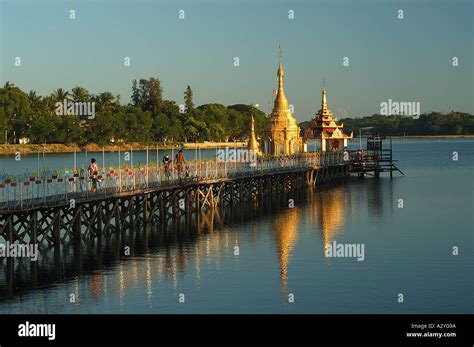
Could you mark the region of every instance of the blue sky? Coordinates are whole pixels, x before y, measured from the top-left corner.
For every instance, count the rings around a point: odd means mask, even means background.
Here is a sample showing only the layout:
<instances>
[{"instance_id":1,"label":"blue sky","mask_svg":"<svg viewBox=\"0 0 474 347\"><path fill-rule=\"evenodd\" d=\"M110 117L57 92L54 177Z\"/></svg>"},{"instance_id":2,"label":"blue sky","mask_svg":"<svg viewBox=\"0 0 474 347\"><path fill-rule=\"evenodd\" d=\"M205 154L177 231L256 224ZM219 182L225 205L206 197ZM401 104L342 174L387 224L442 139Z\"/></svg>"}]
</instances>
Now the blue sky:
<instances>
[{"instance_id":1,"label":"blue sky","mask_svg":"<svg viewBox=\"0 0 474 347\"><path fill-rule=\"evenodd\" d=\"M277 45L282 44L286 94L299 122L310 119L319 108L322 79L326 79L329 106L337 117L357 117L380 112L380 103L387 100L421 102L421 112L454 110L474 113L473 59L474 55L473 0L422 1L418 0L400 1L305 1L291 0L279 1L259 0L189 1L101 0L91 1L1 0L1 57L0 84L10 81L25 90L35 89L43 96L60 87L68 89L80 84L96 94L106 90L120 95L124 104L130 100L132 80L154 76L161 79L165 97L183 104L183 93L188 83L193 88L196 105L215 102L227 105L236 103L259 104L261 110L267 112L273 98L272 89L276 87L276 74L278 63ZM131 67L124 67L123 57L131 57ZM69 19L69 9L76 10L76 20ZM14 67L14 57L21 57L21 67ZM452 67L452 57L459 57L459 67ZM185 10L185 20L177 18L179 9ZM398 9L404 10L404 19L397 19ZM349 57L349 67L343 67L343 57ZM294 10L295 19L288 19L288 10ZM234 67L234 57L240 57L240 66Z\"/></svg>"}]
</instances>

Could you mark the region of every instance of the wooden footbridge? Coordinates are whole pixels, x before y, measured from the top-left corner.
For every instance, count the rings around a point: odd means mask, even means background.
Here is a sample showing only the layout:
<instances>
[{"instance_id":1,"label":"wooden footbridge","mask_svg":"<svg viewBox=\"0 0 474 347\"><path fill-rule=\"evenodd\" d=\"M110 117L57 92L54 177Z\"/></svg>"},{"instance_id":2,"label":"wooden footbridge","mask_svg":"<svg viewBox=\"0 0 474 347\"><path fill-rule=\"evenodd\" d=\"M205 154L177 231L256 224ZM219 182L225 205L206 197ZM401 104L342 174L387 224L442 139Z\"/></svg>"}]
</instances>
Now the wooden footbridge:
<instances>
[{"instance_id":1,"label":"wooden footbridge","mask_svg":"<svg viewBox=\"0 0 474 347\"><path fill-rule=\"evenodd\" d=\"M79 173L34 177L22 180L11 177L0 180L0 237L11 243L37 243L40 248L58 247L64 242L79 242L88 238L113 233L147 224L165 224L178 217L196 215L199 211L240 204L253 199L326 183L349 176L353 167L357 167L359 160L354 151L336 151L307 153L296 156L274 157L253 162L203 161L188 162L181 172L172 167L170 171L159 165L148 164L141 167L110 169L99 172L97 190L91 192L92 179Z\"/></svg>"}]
</instances>

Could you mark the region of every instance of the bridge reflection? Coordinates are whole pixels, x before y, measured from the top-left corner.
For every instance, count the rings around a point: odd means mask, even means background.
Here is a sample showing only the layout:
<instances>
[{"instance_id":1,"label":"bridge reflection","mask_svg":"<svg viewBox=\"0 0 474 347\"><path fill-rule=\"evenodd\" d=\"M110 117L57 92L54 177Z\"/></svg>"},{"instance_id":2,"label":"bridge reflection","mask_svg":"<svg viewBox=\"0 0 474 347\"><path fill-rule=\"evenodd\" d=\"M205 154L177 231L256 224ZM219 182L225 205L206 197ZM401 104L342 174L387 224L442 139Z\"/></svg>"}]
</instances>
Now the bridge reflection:
<instances>
[{"instance_id":1,"label":"bridge reflection","mask_svg":"<svg viewBox=\"0 0 474 347\"><path fill-rule=\"evenodd\" d=\"M324 253L324 246L334 240L342 231L351 232L344 225L354 217L358 205L357 213L367 212L376 218L383 213L382 196L387 188L369 181L354 185L334 185L330 187L287 192L277 196L253 200L235 206L205 211L188 218L184 215L166 225L151 225L93 237L80 244L67 245L59 251L56 247L42 252L38 262L7 258L0 262L0 301L14 300L20 296L61 283L77 298L75 306L77 312L81 312L81 299L88 296L93 300L108 300L118 296L119 307L125 307L127 293L138 288L145 288L146 303L152 308L156 285L163 281L170 283L175 294L179 294L178 280L186 273L192 273L195 286L200 287L203 275L202 271L203 265L210 266L220 272L222 259L232 258L238 267L240 257L234 256L235 246L241 247L265 236L265 231L258 229L258 225L270 225L269 234L276 252L282 293L287 293L291 276L291 264L301 231L312 232L312 228L302 227L302 221L314 227L314 232L319 232L323 247L320 252ZM289 199L294 199L294 207L289 207ZM390 180L388 188L391 196L392 189ZM84 275L88 280L79 280ZM116 276L106 276L112 272Z\"/></svg>"}]
</instances>

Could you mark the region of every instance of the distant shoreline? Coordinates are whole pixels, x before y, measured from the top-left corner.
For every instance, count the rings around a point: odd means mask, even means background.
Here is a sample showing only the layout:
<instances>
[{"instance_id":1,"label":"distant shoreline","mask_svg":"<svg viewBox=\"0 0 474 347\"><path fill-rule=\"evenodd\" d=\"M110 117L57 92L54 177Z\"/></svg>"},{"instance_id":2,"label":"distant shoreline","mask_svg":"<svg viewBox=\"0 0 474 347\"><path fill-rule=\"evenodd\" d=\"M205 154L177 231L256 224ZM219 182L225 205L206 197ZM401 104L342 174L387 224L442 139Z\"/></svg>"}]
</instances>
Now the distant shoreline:
<instances>
[{"instance_id":1,"label":"distant shoreline","mask_svg":"<svg viewBox=\"0 0 474 347\"><path fill-rule=\"evenodd\" d=\"M10 155L14 155L18 152L22 154L34 154L39 152L50 153L73 153L76 151L77 153L88 152L102 152L102 150L109 152L128 151L131 149L134 151L145 151L147 146L136 143L131 144L111 145L102 146L95 144L88 144L84 146L59 144L48 144L44 145L38 144L8 144L5 149L5 145L0 145L0 156ZM246 147L247 143L245 142L205 142L203 143L180 143L169 145L159 145L153 144L148 146L148 147L149 151L163 150L179 149L181 148L190 150L198 148L204 149L215 148L233 148L234 146L238 148Z\"/></svg>"},{"instance_id":2,"label":"distant shoreline","mask_svg":"<svg viewBox=\"0 0 474 347\"><path fill-rule=\"evenodd\" d=\"M131 144L109 145L103 147L96 144L88 144L84 146L57 144L48 144L44 145L36 144L9 144L5 149L5 145L0 145L0 156L14 155L18 152L22 154L34 154L39 152L50 153L74 153L75 150L77 153L88 152L102 152L102 148L106 152L110 152L127 151L131 149L135 151L142 151L146 150L147 146L136 143ZM205 142L201 143L179 143L171 145L148 145L149 151L161 150L168 150L181 148L190 150L198 148L204 149L233 147L240 148L246 147L246 142ZM411 135L409 136L387 136L387 138L400 139L408 138L409 139L423 138L428 139L445 138L449 139L464 138L474 138L474 135ZM356 136L354 140L359 139Z\"/></svg>"},{"instance_id":3,"label":"distant shoreline","mask_svg":"<svg viewBox=\"0 0 474 347\"><path fill-rule=\"evenodd\" d=\"M410 135L408 136L387 136L387 138L392 138L396 139L403 138L434 138L432 139L441 138L474 138L474 135Z\"/></svg>"}]
</instances>

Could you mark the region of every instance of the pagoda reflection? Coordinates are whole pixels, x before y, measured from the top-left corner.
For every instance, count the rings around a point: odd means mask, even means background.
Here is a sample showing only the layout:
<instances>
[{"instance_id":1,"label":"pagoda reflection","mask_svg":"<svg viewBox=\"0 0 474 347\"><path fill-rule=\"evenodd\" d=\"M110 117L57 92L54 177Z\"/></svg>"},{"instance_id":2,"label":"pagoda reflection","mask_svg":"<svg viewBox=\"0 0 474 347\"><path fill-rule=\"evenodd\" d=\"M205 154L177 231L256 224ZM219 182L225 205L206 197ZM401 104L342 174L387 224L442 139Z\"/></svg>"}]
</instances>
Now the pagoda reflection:
<instances>
[{"instance_id":1,"label":"pagoda reflection","mask_svg":"<svg viewBox=\"0 0 474 347\"><path fill-rule=\"evenodd\" d=\"M317 227L322 239L323 255L326 245L330 244L343 229L346 213L346 206L350 206L349 201L350 197L342 185L338 187L332 187L328 190L312 190L308 193L309 197L308 201L309 205L308 211L311 224Z\"/></svg>"},{"instance_id":2,"label":"pagoda reflection","mask_svg":"<svg viewBox=\"0 0 474 347\"><path fill-rule=\"evenodd\" d=\"M288 200L283 198L279 201L253 201L241 206L224 211L214 210L195 218L187 224L180 222L166 227L154 226L149 230L136 230L113 236L100 244L87 245L79 252L65 255L66 262L81 263L81 271L75 272L73 266L67 265L71 272L63 273L62 279L67 283L68 276L76 278L75 287L69 290L79 298L75 304L77 312L81 312L81 307L85 299L89 297L98 302L112 302L116 297L119 310L126 310L127 298L138 288L143 289L143 296L148 307L152 309L155 305L161 286L165 283L174 294L178 295L184 276L192 276L198 289L204 277L203 271L223 271L222 265L231 259L238 269L240 258L233 253L237 245L241 250L265 235L258 227L258 220L269 221L270 230L279 263L279 274L282 292L286 292L289 285L289 269L298 239L302 209L297 202L293 208L288 207ZM123 251L126 246L130 246L130 255L125 256ZM84 281L78 281L78 274L89 278ZM46 269L42 269L39 273L47 273ZM98 252L98 247L103 247L102 251Z\"/></svg>"},{"instance_id":3,"label":"pagoda reflection","mask_svg":"<svg viewBox=\"0 0 474 347\"><path fill-rule=\"evenodd\" d=\"M288 286L288 268L290 260L291 260L292 252L296 244L298 237L300 214L300 210L296 207L284 211L275 216L272 223L272 227L274 231L279 259L280 267L280 274L281 288L283 293L286 293Z\"/></svg>"}]
</instances>

